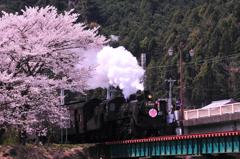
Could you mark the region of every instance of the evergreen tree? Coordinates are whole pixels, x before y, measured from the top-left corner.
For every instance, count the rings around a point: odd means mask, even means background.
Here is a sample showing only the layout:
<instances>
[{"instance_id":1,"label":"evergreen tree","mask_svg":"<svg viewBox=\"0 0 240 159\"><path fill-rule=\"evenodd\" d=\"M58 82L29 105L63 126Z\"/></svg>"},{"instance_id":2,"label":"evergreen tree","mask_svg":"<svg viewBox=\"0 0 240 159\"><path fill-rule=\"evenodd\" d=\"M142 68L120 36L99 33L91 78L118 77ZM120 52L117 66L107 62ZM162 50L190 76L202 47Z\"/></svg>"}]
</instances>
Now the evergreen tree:
<instances>
[{"instance_id":1,"label":"evergreen tree","mask_svg":"<svg viewBox=\"0 0 240 159\"><path fill-rule=\"evenodd\" d=\"M90 27L100 26L101 33L107 36L116 35L120 37L116 46L123 45L129 50L138 58L143 51L148 55L147 84L148 88L156 95L163 98L167 97L167 89L165 79L171 77L177 80L179 79L179 58L178 47L180 42L184 42L183 52L187 52L191 49L195 49L195 56L190 58L187 53L184 59L185 67L184 66L185 96L189 105L201 105L211 101L231 97L236 99L240 99L240 86L239 73L230 69L238 69L240 66L238 53L240 54L240 0L200 0L196 1L178 0L141 0L137 1L133 0L124 1L106 0L80 0L75 7L76 11L82 15L80 19L88 23ZM9 11L18 11L26 5L30 6L37 5L55 5L61 11L68 9L68 0L28 0L24 1L20 0L10 1L4 0L0 0L0 8ZM178 99L179 85L179 80L174 87L174 96ZM168 57L167 51L170 47L174 47L174 57Z\"/></svg>"}]
</instances>

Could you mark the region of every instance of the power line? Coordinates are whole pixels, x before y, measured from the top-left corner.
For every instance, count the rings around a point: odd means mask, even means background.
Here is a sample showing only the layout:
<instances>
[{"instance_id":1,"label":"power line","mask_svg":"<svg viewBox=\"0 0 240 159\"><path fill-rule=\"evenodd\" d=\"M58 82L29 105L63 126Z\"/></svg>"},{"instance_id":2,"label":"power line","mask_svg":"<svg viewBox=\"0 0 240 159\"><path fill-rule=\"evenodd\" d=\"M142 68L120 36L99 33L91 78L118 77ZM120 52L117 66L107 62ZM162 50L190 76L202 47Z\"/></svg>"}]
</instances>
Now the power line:
<instances>
[{"instance_id":1,"label":"power line","mask_svg":"<svg viewBox=\"0 0 240 159\"><path fill-rule=\"evenodd\" d=\"M194 65L202 65L202 63L208 63L219 62L225 60L229 60L231 58L236 58L238 55L240 58L240 53L236 53L238 54L227 55L229 56L217 57L215 57L207 59L200 60L192 62L186 63L185 62L185 66ZM146 68L149 69L164 68L177 66L177 64L174 64L170 65L160 65Z\"/></svg>"}]
</instances>

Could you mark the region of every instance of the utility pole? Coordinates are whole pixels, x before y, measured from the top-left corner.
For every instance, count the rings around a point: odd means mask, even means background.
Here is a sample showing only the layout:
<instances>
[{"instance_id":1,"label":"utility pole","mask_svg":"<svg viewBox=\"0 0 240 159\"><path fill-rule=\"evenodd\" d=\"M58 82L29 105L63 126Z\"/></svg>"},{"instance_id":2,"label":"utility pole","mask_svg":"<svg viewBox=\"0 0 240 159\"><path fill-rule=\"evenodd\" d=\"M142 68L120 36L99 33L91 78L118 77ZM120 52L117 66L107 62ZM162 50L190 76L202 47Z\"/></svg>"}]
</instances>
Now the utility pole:
<instances>
[{"instance_id":1,"label":"utility pole","mask_svg":"<svg viewBox=\"0 0 240 159\"><path fill-rule=\"evenodd\" d=\"M145 71L146 69L146 53L141 53L141 62L140 60L141 64L141 66ZM146 73L144 73L143 79L143 83L144 91L146 88L146 83L145 85L146 77Z\"/></svg>"},{"instance_id":2,"label":"utility pole","mask_svg":"<svg viewBox=\"0 0 240 159\"><path fill-rule=\"evenodd\" d=\"M176 80L172 80L171 78L167 80L164 81L169 82L169 91L168 104L168 112L171 112L173 106L172 105L172 89L173 85Z\"/></svg>"},{"instance_id":3,"label":"utility pole","mask_svg":"<svg viewBox=\"0 0 240 159\"><path fill-rule=\"evenodd\" d=\"M183 60L183 55L184 43L182 42L181 41L178 47L178 53L180 54L179 63L180 82L180 89L179 93L180 99L179 106L180 104L180 119L178 115L175 115L175 117L178 116L177 122L178 126L176 129L176 133L180 135L183 134L183 129L182 120L184 120L184 103L185 105L184 100L184 73L183 69L184 65ZM172 56L174 51L172 46L168 50L168 55L171 56ZM189 52L190 56L193 57L194 55L194 49L191 49ZM169 106L171 104L170 102Z\"/></svg>"},{"instance_id":4,"label":"utility pole","mask_svg":"<svg viewBox=\"0 0 240 159\"><path fill-rule=\"evenodd\" d=\"M60 104L61 108L59 109L62 109L63 105L64 107L65 102L64 98L65 100L64 89L61 89L60 96ZM64 121L66 125L65 132L65 143L69 142L68 141L68 123L67 122L69 121ZM61 143L63 143L63 142L64 138L63 140L64 130L62 126L63 122L62 117L61 118L61 128L60 126L61 132Z\"/></svg>"},{"instance_id":5,"label":"utility pole","mask_svg":"<svg viewBox=\"0 0 240 159\"><path fill-rule=\"evenodd\" d=\"M64 104L64 89L61 89L60 96L60 105L61 109L60 107L61 110ZM63 129L62 125L63 123L62 116L60 120L61 120L60 123L61 121L60 127L61 125L60 129L61 133L61 145L63 142Z\"/></svg>"},{"instance_id":6,"label":"utility pole","mask_svg":"<svg viewBox=\"0 0 240 159\"><path fill-rule=\"evenodd\" d=\"M183 61L182 50L184 47L184 46L183 42L181 42L178 48L179 50L180 57L179 61L180 60L179 64L180 72L180 101L181 105L180 103L181 107L180 109L181 111L181 116L183 120L184 116L184 87L183 72Z\"/></svg>"}]
</instances>

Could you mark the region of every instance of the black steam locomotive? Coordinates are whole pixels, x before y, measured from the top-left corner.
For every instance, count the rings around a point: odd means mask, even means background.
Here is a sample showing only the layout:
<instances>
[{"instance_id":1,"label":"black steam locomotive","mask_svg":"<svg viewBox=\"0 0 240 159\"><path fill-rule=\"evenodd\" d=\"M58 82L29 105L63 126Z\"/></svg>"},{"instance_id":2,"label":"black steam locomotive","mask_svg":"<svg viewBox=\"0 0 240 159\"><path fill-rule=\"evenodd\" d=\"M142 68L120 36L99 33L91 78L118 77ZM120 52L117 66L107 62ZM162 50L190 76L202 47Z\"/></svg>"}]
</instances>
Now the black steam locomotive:
<instances>
[{"instance_id":1,"label":"black steam locomotive","mask_svg":"<svg viewBox=\"0 0 240 159\"><path fill-rule=\"evenodd\" d=\"M131 95L127 101L122 97L116 97L108 100L104 100L94 99L87 101L70 105L69 108L70 108L73 125L69 133L69 140L75 142L98 142L118 140L149 137L152 136L157 136L167 134L174 134L174 124L167 124L167 101L163 99L164 100L160 100L153 101L151 95L147 92L136 95Z\"/></svg>"}]
</instances>

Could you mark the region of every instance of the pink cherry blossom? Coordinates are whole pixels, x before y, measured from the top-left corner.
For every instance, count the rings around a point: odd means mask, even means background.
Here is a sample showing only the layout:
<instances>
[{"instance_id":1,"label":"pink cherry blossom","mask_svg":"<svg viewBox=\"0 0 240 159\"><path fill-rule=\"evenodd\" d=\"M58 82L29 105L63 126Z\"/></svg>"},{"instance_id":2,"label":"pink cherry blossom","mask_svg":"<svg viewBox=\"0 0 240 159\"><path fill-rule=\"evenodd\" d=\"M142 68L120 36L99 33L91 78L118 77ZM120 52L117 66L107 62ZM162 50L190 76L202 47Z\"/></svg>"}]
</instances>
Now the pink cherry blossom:
<instances>
[{"instance_id":1,"label":"pink cherry blossom","mask_svg":"<svg viewBox=\"0 0 240 159\"><path fill-rule=\"evenodd\" d=\"M44 8L34 7L28 7L20 13L4 13L0 20L0 111L0 122L1 126L8 125L15 126L30 133L45 132L47 128L56 126L67 127L66 121L69 120L69 113L67 108L60 106L59 90L64 89L81 92L87 87L86 82L92 68L79 67L83 58L83 51L89 49L101 49L106 42L105 37L98 35L97 28L91 30L87 29L83 23L75 23L79 15L72 12L73 10L58 14L56 7L48 6Z\"/></svg>"}]
</instances>

